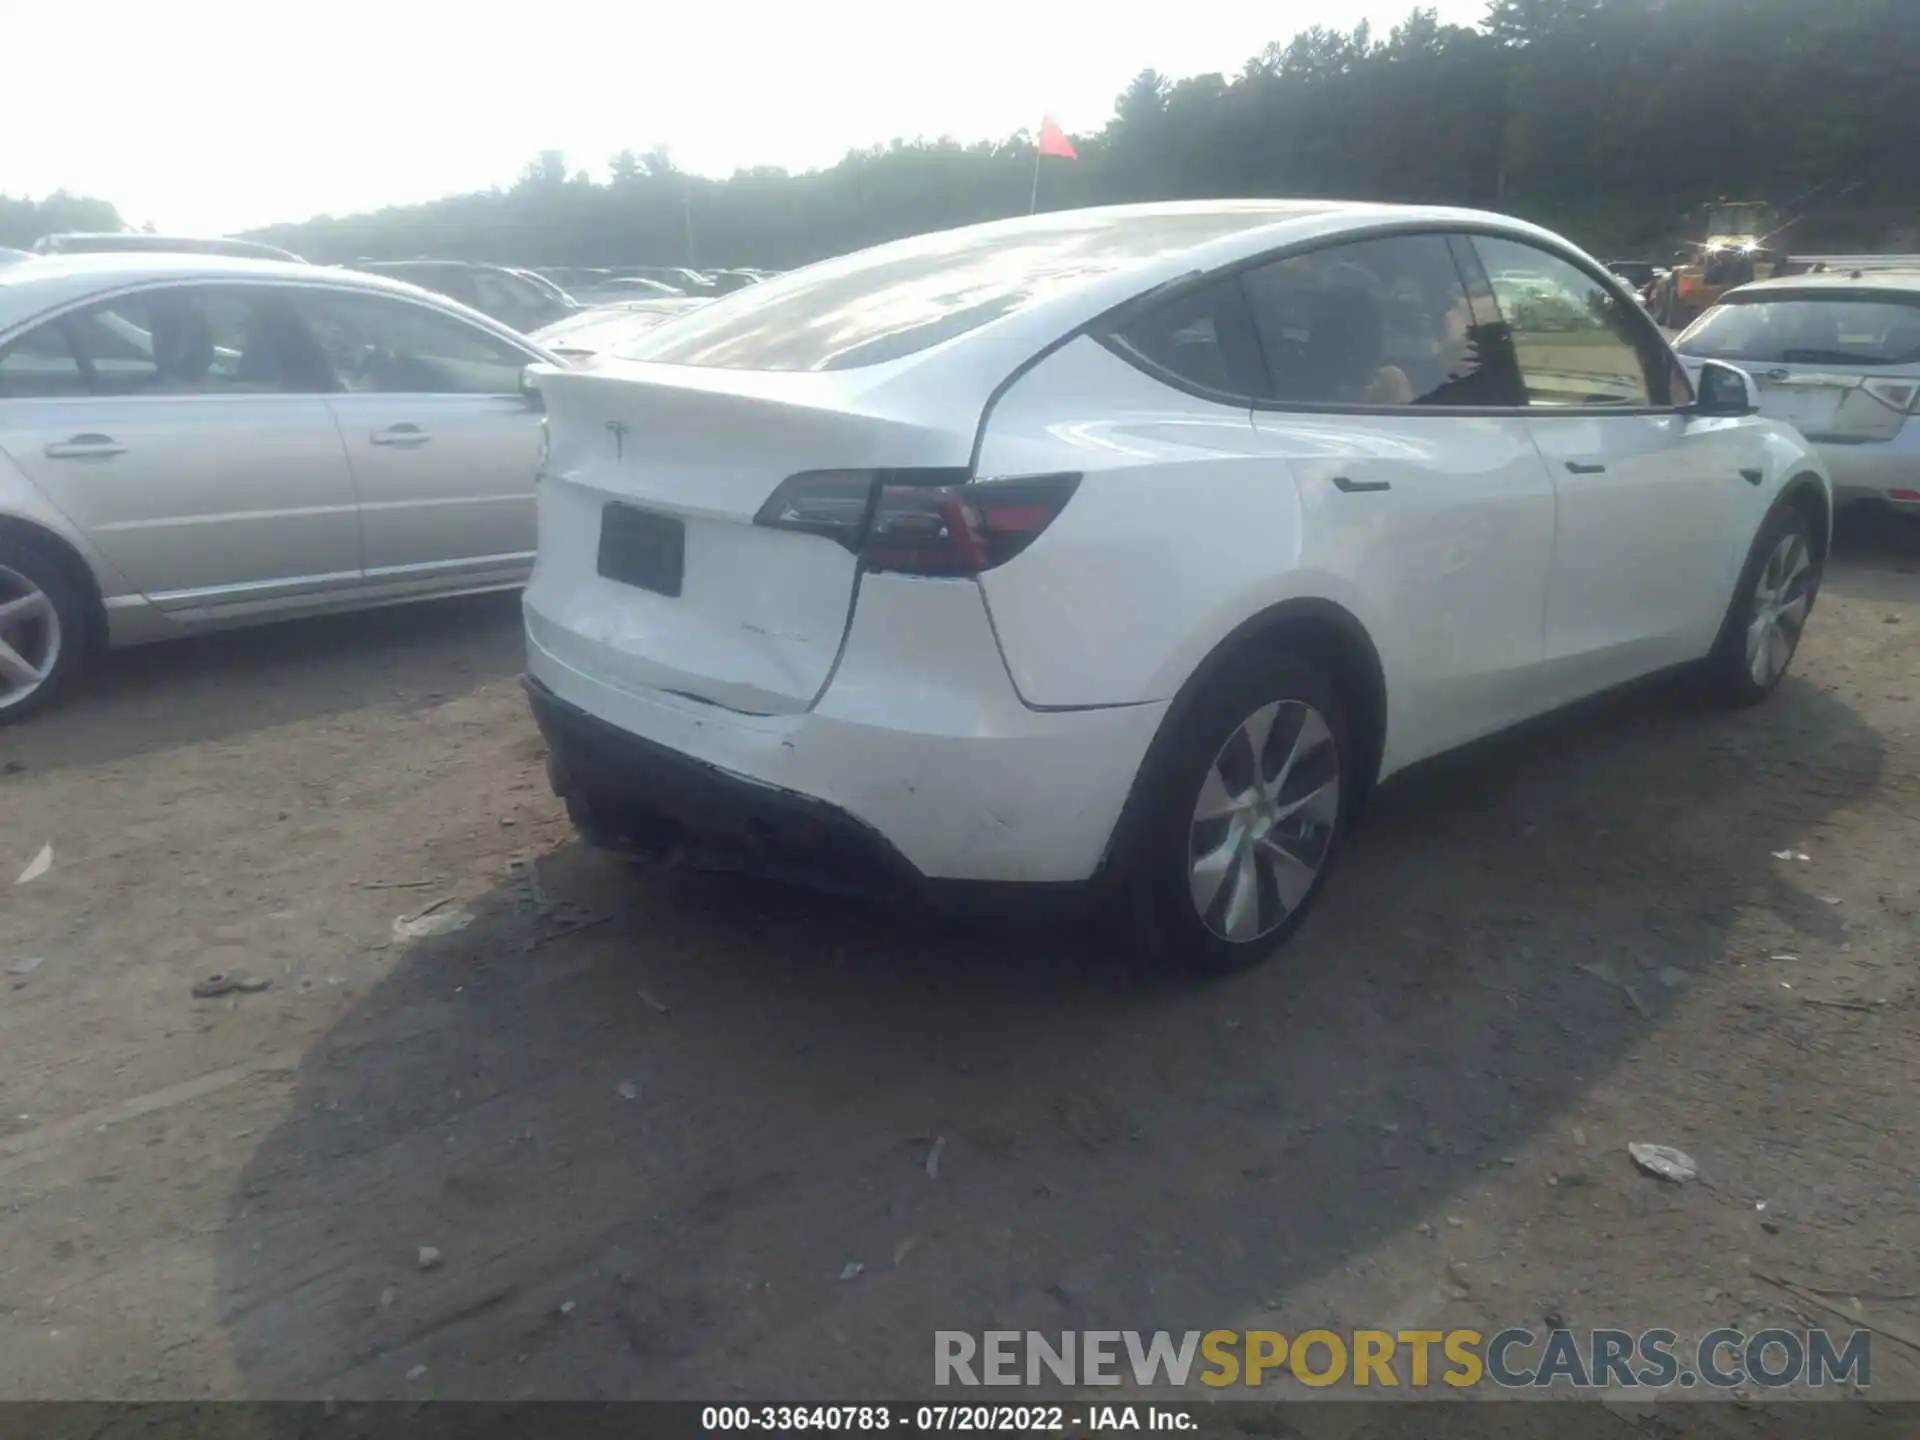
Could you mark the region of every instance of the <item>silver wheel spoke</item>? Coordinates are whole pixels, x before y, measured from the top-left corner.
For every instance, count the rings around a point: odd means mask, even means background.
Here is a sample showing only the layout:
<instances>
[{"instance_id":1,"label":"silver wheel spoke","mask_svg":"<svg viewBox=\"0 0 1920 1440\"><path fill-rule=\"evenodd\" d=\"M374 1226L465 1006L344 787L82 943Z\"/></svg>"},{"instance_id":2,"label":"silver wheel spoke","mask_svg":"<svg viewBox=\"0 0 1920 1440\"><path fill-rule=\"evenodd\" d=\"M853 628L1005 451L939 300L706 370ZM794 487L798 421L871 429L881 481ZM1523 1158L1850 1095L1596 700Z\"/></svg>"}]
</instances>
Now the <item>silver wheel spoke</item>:
<instances>
[{"instance_id":1,"label":"silver wheel spoke","mask_svg":"<svg viewBox=\"0 0 1920 1440\"><path fill-rule=\"evenodd\" d=\"M1304 900L1318 873L1318 865L1295 853L1282 842L1269 835L1259 842L1259 852L1272 879L1283 910L1290 913Z\"/></svg>"},{"instance_id":2,"label":"silver wheel spoke","mask_svg":"<svg viewBox=\"0 0 1920 1440\"><path fill-rule=\"evenodd\" d=\"M1785 594L1795 582L1810 569L1810 558L1801 537L1796 535L1789 538L1782 557L1780 581L1776 593Z\"/></svg>"},{"instance_id":3,"label":"silver wheel spoke","mask_svg":"<svg viewBox=\"0 0 1920 1440\"><path fill-rule=\"evenodd\" d=\"M1221 922L1228 938L1242 941L1255 938L1259 932L1259 886L1254 850L1251 845L1241 845L1232 872L1231 887Z\"/></svg>"},{"instance_id":4,"label":"silver wheel spoke","mask_svg":"<svg viewBox=\"0 0 1920 1440\"><path fill-rule=\"evenodd\" d=\"M1280 706L1276 703L1264 707L1248 718L1241 727L1240 733L1245 739L1250 750L1252 765L1251 779L1254 786L1259 787L1263 785L1265 753Z\"/></svg>"},{"instance_id":5,"label":"silver wheel spoke","mask_svg":"<svg viewBox=\"0 0 1920 1440\"><path fill-rule=\"evenodd\" d=\"M1207 773L1194 814L1194 821L1216 820L1236 814L1244 805L1248 796L1230 793L1216 763Z\"/></svg>"},{"instance_id":6,"label":"silver wheel spoke","mask_svg":"<svg viewBox=\"0 0 1920 1440\"><path fill-rule=\"evenodd\" d=\"M28 660L4 640L0 640L0 680L13 687L29 687L37 685L44 677L42 671Z\"/></svg>"},{"instance_id":7,"label":"silver wheel spoke","mask_svg":"<svg viewBox=\"0 0 1920 1440\"><path fill-rule=\"evenodd\" d=\"M1261 785L1268 799L1279 800L1298 762L1303 758L1317 751L1320 746L1331 742L1331 735L1323 719L1316 711L1306 710L1286 759L1272 781Z\"/></svg>"},{"instance_id":8,"label":"silver wheel spoke","mask_svg":"<svg viewBox=\"0 0 1920 1440\"><path fill-rule=\"evenodd\" d=\"M20 703L37 690L53 672L60 658L62 637L59 615L50 598L23 574L0 565L0 710Z\"/></svg>"},{"instance_id":9,"label":"silver wheel spoke","mask_svg":"<svg viewBox=\"0 0 1920 1440\"><path fill-rule=\"evenodd\" d=\"M1756 684L1765 684L1767 679L1764 668L1767 638L1771 625L1766 613L1762 613L1753 620L1749 627L1746 642L1746 653L1748 658L1750 674Z\"/></svg>"},{"instance_id":10,"label":"silver wheel spoke","mask_svg":"<svg viewBox=\"0 0 1920 1440\"><path fill-rule=\"evenodd\" d=\"M9 627L20 625L29 620L39 620L51 614L51 604L43 593L35 591L14 599L0 602L0 636L4 636Z\"/></svg>"},{"instance_id":11,"label":"silver wheel spoke","mask_svg":"<svg viewBox=\"0 0 1920 1440\"><path fill-rule=\"evenodd\" d=\"M1768 672L1770 679L1783 673L1792 656L1793 645L1781 628L1777 624L1770 629L1768 641Z\"/></svg>"},{"instance_id":12,"label":"silver wheel spoke","mask_svg":"<svg viewBox=\"0 0 1920 1440\"><path fill-rule=\"evenodd\" d=\"M1196 908L1203 914L1211 908L1243 848L1245 831L1242 822L1235 821L1219 845L1193 860L1190 869L1190 887Z\"/></svg>"},{"instance_id":13,"label":"silver wheel spoke","mask_svg":"<svg viewBox=\"0 0 1920 1440\"><path fill-rule=\"evenodd\" d=\"M1310 819L1330 824L1337 814L1339 791L1339 779L1337 773L1305 794L1277 805L1277 820L1287 820L1303 814Z\"/></svg>"},{"instance_id":14,"label":"silver wheel spoke","mask_svg":"<svg viewBox=\"0 0 1920 1440\"><path fill-rule=\"evenodd\" d=\"M1762 626L1751 653L1750 673L1755 684L1762 686L1770 684L1774 677L1771 667L1772 661L1772 626L1768 624Z\"/></svg>"},{"instance_id":15,"label":"silver wheel spoke","mask_svg":"<svg viewBox=\"0 0 1920 1440\"><path fill-rule=\"evenodd\" d=\"M1761 583L1765 599L1770 603L1777 598L1783 583L1783 550L1777 547L1769 556L1763 571Z\"/></svg>"}]
</instances>

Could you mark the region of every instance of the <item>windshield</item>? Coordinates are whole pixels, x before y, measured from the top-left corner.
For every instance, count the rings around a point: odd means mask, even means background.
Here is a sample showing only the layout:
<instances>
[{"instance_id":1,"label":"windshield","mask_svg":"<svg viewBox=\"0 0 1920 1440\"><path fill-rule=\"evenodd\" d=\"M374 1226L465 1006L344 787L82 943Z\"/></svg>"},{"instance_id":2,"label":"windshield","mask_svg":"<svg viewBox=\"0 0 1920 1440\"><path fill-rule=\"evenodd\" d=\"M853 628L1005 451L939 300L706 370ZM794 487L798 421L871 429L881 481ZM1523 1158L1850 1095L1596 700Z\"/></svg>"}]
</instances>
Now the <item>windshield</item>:
<instances>
[{"instance_id":1,"label":"windshield","mask_svg":"<svg viewBox=\"0 0 1920 1440\"><path fill-rule=\"evenodd\" d=\"M1076 212L916 237L824 262L780 280L739 290L682 322L619 350L622 358L730 369L785 371L846 369L891 361L965 334L1048 296L1138 263L1282 217L1280 206L1221 207L1119 216Z\"/></svg>"},{"instance_id":2,"label":"windshield","mask_svg":"<svg viewBox=\"0 0 1920 1440\"><path fill-rule=\"evenodd\" d=\"M1731 205L1710 207L1707 219L1707 234L1714 235L1747 234L1756 233L1761 216L1760 207L1753 206Z\"/></svg>"},{"instance_id":3,"label":"windshield","mask_svg":"<svg viewBox=\"0 0 1920 1440\"><path fill-rule=\"evenodd\" d=\"M1675 348L1688 355L1750 364L1781 363L1886 366L1920 363L1920 298L1867 294L1797 294L1778 293L1725 303L1709 311L1677 340Z\"/></svg>"}]
</instances>

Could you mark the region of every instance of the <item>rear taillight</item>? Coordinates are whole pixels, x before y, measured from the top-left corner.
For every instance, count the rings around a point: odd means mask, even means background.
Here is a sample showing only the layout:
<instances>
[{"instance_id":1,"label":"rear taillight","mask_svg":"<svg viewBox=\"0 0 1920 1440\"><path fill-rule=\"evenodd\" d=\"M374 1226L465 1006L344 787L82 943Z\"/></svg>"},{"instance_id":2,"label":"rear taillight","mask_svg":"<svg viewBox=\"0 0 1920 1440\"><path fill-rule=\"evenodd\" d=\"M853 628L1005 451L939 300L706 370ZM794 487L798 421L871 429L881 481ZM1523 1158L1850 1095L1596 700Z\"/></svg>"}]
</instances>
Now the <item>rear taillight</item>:
<instances>
[{"instance_id":1,"label":"rear taillight","mask_svg":"<svg viewBox=\"0 0 1920 1440\"><path fill-rule=\"evenodd\" d=\"M1920 411L1920 380L1908 379L1870 378L1862 381L1862 389L1875 399L1902 414Z\"/></svg>"},{"instance_id":2,"label":"rear taillight","mask_svg":"<svg viewBox=\"0 0 1920 1440\"><path fill-rule=\"evenodd\" d=\"M784 481L757 514L755 524L825 536L861 556L870 570L930 576L965 576L991 569L1018 555L1053 522L1079 485L1078 473L975 480L961 470L924 470L803 472Z\"/></svg>"}]
</instances>

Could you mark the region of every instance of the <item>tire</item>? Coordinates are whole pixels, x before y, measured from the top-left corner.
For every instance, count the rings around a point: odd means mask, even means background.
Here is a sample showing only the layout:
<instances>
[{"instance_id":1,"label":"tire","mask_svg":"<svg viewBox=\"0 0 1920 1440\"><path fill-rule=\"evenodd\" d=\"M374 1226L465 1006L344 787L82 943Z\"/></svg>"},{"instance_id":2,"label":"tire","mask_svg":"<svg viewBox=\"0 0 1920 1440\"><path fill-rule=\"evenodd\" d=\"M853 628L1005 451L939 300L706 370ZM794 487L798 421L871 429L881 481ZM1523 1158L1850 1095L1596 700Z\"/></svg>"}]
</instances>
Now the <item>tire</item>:
<instances>
[{"instance_id":1,"label":"tire","mask_svg":"<svg viewBox=\"0 0 1920 1440\"><path fill-rule=\"evenodd\" d=\"M30 539L0 534L0 725L19 722L55 704L85 667L89 647L87 595L62 559L47 547ZM40 672L37 679L29 677L28 669Z\"/></svg>"},{"instance_id":2,"label":"tire","mask_svg":"<svg viewBox=\"0 0 1920 1440\"><path fill-rule=\"evenodd\" d=\"M1182 716L1168 743L1151 759L1124 877L1138 943L1149 955L1201 974L1225 974L1251 966L1274 954L1305 918L1337 854L1353 813L1355 756L1352 734L1335 685L1322 669L1289 652L1267 652L1230 665ZM1264 727L1266 739L1261 792L1253 792L1253 739ZM1263 833L1283 837L1278 845L1261 843ZM1203 808L1220 812L1203 821Z\"/></svg>"},{"instance_id":3,"label":"tire","mask_svg":"<svg viewBox=\"0 0 1920 1440\"><path fill-rule=\"evenodd\" d=\"M1754 706L1771 694L1787 673L1818 593L1823 568L1809 521L1796 506L1777 506L1760 529L1740 576L1718 639L1706 663L1707 680L1718 699L1735 706Z\"/></svg>"}]
</instances>

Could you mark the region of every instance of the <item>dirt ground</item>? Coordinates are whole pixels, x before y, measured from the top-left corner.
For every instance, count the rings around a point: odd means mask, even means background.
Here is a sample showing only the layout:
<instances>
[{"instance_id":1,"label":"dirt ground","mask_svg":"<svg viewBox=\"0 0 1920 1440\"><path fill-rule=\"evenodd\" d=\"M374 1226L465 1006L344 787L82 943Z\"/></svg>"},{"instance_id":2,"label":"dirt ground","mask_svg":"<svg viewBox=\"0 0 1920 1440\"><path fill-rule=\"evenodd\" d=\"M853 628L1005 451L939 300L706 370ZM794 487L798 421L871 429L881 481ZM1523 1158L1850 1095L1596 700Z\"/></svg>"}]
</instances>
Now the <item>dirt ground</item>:
<instances>
[{"instance_id":1,"label":"dirt ground","mask_svg":"<svg viewBox=\"0 0 1920 1440\"><path fill-rule=\"evenodd\" d=\"M517 602L509 597L292 626L118 655L76 704L0 739L0 1397L908 1397L929 1392L935 1329L1501 1326L1740 1327L1867 1324L1920 1335L1920 1006L1920 542L1856 526L1835 566L1792 679L1760 710L1725 715L1665 686L1451 762L1385 792L1316 913L1279 964L1209 987L1172 983L1073 933L1013 929L964 935L723 876L641 874L577 846L541 777L541 747L517 687ZM1873 1393L1920 1399L1920 1354L1881 1330L1873 1352ZM1629 1141L1674 1144L1698 1160L1700 1181L1673 1187L1636 1173ZM264 992L194 999L194 980L218 970L270 978ZM396 939L395 920L438 905L467 929ZM12 880L49 843L52 868L25 885Z\"/></svg>"}]
</instances>

